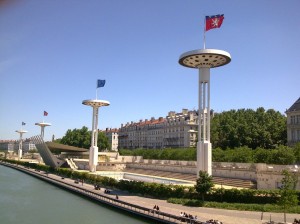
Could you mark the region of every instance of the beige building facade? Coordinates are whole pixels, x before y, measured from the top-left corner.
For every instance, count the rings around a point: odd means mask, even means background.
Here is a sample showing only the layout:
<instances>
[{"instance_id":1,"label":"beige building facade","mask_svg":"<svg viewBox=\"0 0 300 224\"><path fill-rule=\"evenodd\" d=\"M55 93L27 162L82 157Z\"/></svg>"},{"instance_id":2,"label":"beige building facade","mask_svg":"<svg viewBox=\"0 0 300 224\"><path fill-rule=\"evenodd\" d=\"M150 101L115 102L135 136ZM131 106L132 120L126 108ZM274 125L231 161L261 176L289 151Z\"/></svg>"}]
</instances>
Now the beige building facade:
<instances>
[{"instance_id":1,"label":"beige building facade","mask_svg":"<svg viewBox=\"0 0 300 224\"><path fill-rule=\"evenodd\" d=\"M151 148L155 148L159 149L166 148L182 148L195 147L197 139L197 126L198 122L197 117L198 117L196 111L190 111L184 108L181 113L177 113L173 111L169 112L165 118L161 117L157 119L153 117L149 120L148 119L137 122L131 122L124 125L122 124L119 130L119 149Z\"/></svg>"},{"instance_id":2,"label":"beige building facade","mask_svg":"<svg viewBox=\"0 0 300 224\"><path fill-rule=\"evenodd\" d=\"M300 98L286 111L287 117L287 145L292 146L299 142L300 142Z\"/></svg>"}]
</instances>

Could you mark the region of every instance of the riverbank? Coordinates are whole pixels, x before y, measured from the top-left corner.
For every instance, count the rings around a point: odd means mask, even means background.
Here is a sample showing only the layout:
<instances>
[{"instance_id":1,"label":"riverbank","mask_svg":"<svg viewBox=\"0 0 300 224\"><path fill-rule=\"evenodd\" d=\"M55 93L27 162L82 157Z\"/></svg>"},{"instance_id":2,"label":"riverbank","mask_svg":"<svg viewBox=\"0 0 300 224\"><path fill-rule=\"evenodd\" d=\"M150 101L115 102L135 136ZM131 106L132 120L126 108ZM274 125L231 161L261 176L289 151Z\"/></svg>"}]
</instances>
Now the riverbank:
<instances>
[{"instance_id":1,"label":"riverbank","mask_svg":"<svg viewBox=\"0 0 300 224\"><path fill-rule=\"evenodd\" d=\"M26 168L22 166L3 163L1 162L0 164L2 164L21 171L56 185L63 188L97 201L103 203L116 207L135 214L143 216L162 223L181 223L180 213L185 212L194 216L197 216L199 221L204 221L212 219L221 221L225 224L260 224L270 220L270 218L278 222L283 222L283 214L273 213L250 212L242 211L236 211L219 209L215 209L196 207L190 207L167 203L166 200L161 200L141 197L124 192L112 190L110 194L106 194L105 189L95 190L93 185L83 183L74 183L74 180L67 178L62 179L60 176L44 173L44 172ZM298 218L299 215L291 214L287 214L288 220L291 224L294 218ZM160 209L159 212L152 213L153 205L158 205ZM115 193L120 197L116 199Z\"/></svg>"}]
</instances>

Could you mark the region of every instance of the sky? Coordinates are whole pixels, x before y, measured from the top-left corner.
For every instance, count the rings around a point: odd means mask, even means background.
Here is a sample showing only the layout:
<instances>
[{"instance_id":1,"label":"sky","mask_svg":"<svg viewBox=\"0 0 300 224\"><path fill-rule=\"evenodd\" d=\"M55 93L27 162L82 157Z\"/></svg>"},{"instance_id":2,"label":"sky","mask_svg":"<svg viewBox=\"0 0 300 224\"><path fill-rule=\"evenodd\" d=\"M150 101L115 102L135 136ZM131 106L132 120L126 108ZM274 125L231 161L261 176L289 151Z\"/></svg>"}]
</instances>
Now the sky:
<instances>
[{"instance_id":1,"label":"sky","mask_svg":"<svg viewBox=\"0 0 300 224\"><path fill-rule=\"evenodd\" d=\"M221 27L206 32L206 48L223 50L229 52L232 59L230 63L224 66L211 69L211 108L216 112L247 108L255 110L259 107L276 110L283 114L300 96L300 33L299 0L175 0L85 0L7 0L8 4L0 4L0 140L16 140L20 137L15 131L23 128L29 132L24 134L25 138L40 134L40 128L34 124L42 121L53 124L45 129L45 140L51 140L53 135L57 138L62 138L68 129L87 127L92 129L92 108L81 104L83 100L96 98L96 79L106 80L105 86L98 89L98 99L109 101L110 105L99 109L98 129L119 128L128 122L167 116L169 111L181 112L183 108L193 110L198 108L198 70L184 67L178 63L180 55L186 52L203 48L204 17L223 13L225 18ZM48 111L48 116L44 116L44 111ZM27 124L22 127L22 121Z\"/></svg>"}]
</instances>

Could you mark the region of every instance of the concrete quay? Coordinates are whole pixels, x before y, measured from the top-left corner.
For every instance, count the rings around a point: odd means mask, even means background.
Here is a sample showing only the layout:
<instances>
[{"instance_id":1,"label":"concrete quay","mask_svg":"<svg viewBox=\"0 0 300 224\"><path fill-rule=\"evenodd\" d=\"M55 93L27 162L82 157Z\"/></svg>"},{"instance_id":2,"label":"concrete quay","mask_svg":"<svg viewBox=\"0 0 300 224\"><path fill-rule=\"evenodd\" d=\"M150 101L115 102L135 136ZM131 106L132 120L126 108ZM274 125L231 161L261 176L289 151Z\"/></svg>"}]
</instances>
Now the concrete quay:
<instances>
[{"instance_id":1,"label":"concrete quay","mask_svg":"<svg viewBox=\"0 0 300 224\"><path fill-rule=\"evenodd\" d=\"M164 200L141 197L130 193L112 189L110 194L105 193L106 189L102 188L99 190L95 190L93 185L85 183L75 183L74 179L66 178L62 179L62 177L52 174L48 174L42 171L31 169L18 165L4 163L0 161L0 165L4 165L13 168L51 183L68 190L105 204L116 207L135 214L151 219L156 223L182 223L180 217L180 213L184 212L198 217L198 223L204 222L211 219L220 221L224 224L258 224L267 223L270 219L276 223L283 223L283 213L271 213L267 212L263 213L259 212L241 211L198 207L191 207L168 203ZM287 219L288 223L292 223L295 218L300 219L300 214L287 214ZM159 213L152 213L154 205L158 205L160 209ZM115 194L117 194L119 198L117 200Z\"/></svg>"}]
</instances>

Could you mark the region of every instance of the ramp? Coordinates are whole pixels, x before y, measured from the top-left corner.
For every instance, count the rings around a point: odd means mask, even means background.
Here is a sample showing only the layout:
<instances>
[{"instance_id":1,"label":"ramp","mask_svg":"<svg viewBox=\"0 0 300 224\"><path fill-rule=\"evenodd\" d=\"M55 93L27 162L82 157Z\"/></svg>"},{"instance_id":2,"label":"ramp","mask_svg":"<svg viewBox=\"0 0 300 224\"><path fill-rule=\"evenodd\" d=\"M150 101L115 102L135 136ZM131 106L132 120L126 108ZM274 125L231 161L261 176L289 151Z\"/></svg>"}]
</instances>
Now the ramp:
<instances>
[{"instance_id":1,"label":"ramp","mask_svg":"<svg viewBox=\"0 0 300 224\"><path fill-rule=\"evenodd\" d=\"M65 161L61 159L59 159L52 154L48 147L45 143L40 135L38 135L30 138L36 146L37 149L43 159L44 163L49 166L53 168L55 168L59 167L65 163Z\"/></svg>"}]
</instances>

